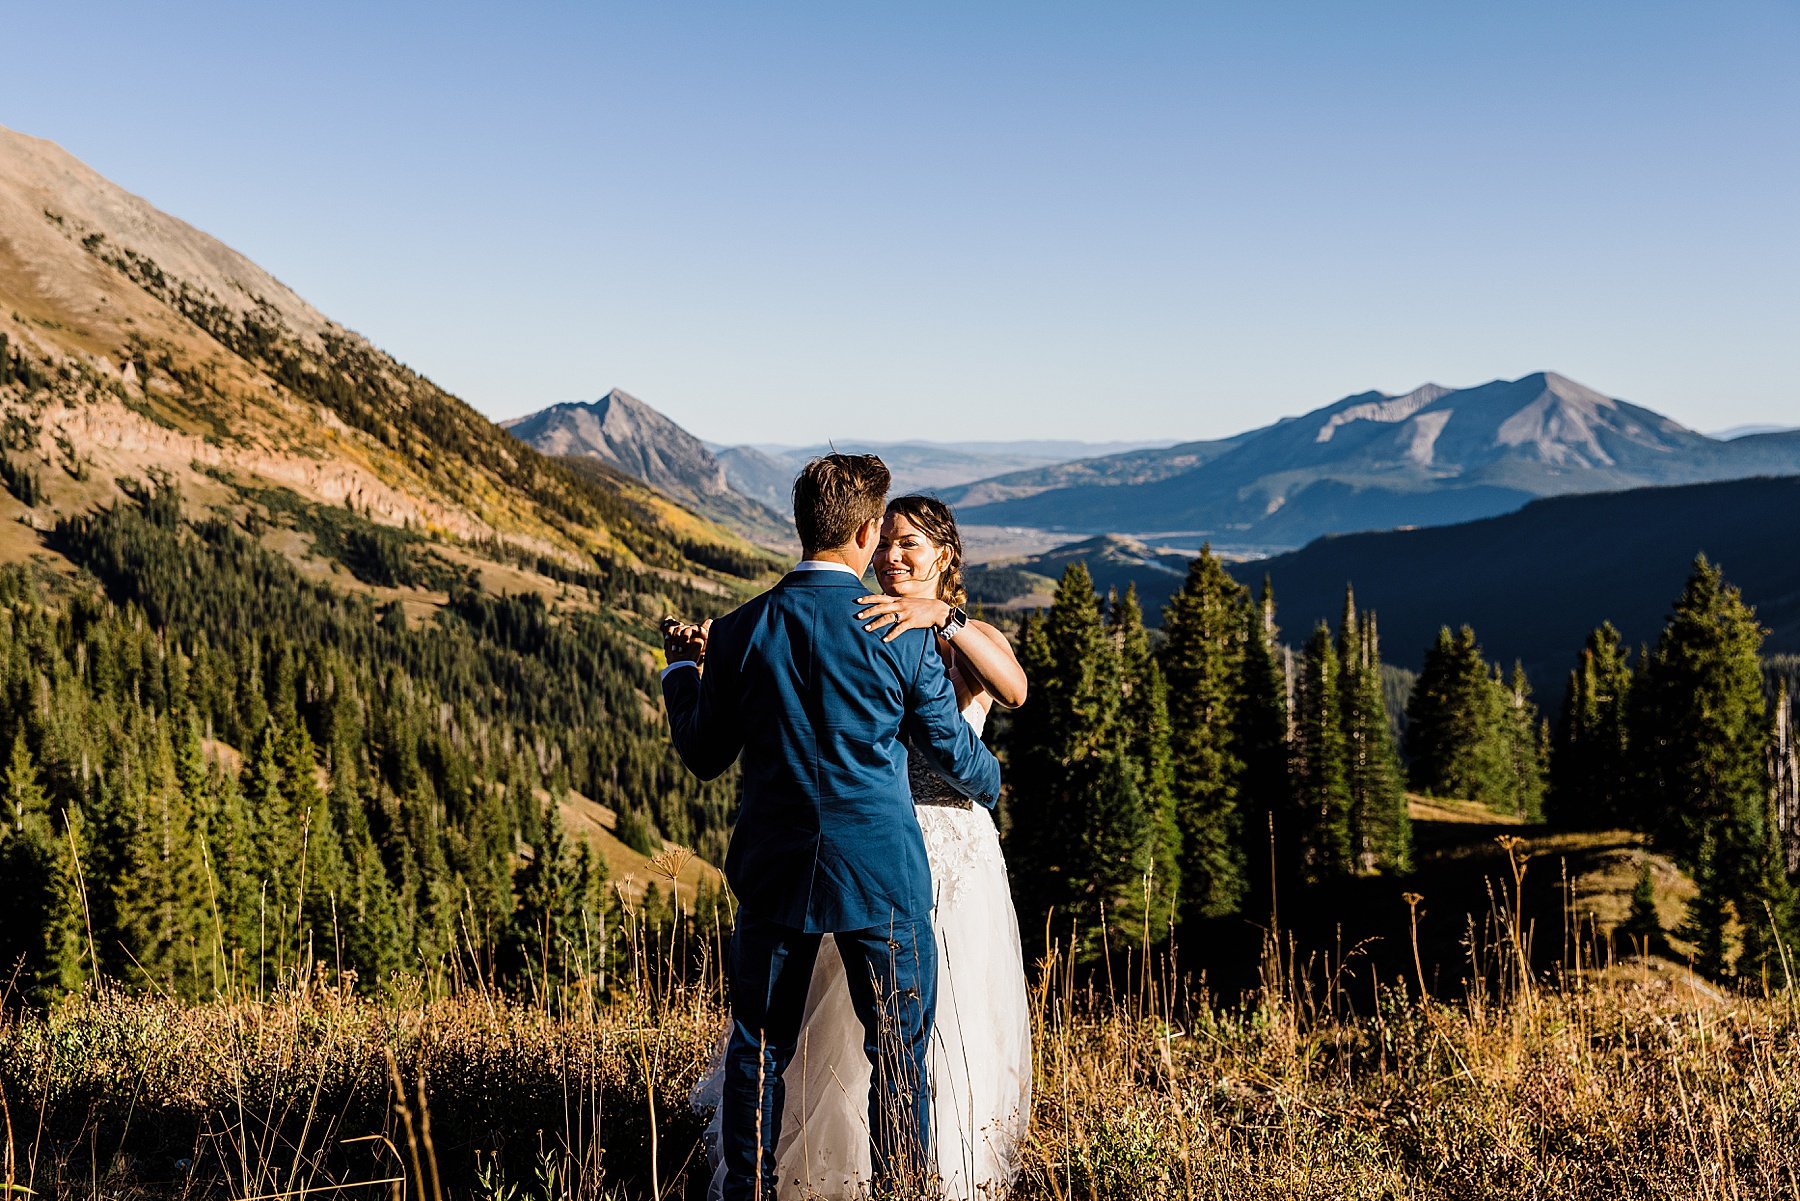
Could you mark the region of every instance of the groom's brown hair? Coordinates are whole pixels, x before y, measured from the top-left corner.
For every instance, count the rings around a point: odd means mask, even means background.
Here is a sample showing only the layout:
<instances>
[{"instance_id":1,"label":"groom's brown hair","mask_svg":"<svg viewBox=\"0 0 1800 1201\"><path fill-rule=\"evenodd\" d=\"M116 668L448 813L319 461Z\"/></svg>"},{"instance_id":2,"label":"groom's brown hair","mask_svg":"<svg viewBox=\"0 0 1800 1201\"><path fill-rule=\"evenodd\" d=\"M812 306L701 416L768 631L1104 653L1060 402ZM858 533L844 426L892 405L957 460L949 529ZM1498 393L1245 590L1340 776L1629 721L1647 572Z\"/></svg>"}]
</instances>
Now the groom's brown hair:
<instances>
[{"instance_id":1,"label":"groom's brown hair","mask_svg":"<svg viewBox=\"0 0 1800 1201\"><path fill-rule=\"evenodd\" d=\"M794 518L804 553L833 550L851 542L860 526L882 515L891 478L887 465L876 455L850 455L835 452L810 461L796 478L793 488Z\"/></svg>"}]
</instances>

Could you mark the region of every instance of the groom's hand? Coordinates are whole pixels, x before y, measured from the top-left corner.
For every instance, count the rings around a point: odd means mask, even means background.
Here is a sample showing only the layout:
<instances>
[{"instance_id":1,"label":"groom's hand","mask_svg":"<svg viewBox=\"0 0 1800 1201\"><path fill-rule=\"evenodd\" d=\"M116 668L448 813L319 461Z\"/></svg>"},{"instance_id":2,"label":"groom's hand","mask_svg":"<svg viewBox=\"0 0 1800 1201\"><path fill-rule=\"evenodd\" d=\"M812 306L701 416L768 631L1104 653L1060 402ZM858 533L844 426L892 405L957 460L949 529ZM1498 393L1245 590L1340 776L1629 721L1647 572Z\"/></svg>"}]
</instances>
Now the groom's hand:
<instances>
[{"instance_id":1,"label":"groom's hand","mask_svg":"<svg viewBox=\"0 0 1800 1201\"><path fill-rule=\"evenodd\" d=\"M661 623L666 663L689 661L703 666L711 623L710 619L698 625L684 622L674 617L665 617Z\"/></svg>"},{"instance_id":2,"label":"groom's hand","mask_svg":"<svg viewBox=\"0 0 1800 1201\"><path fill-rule=\"evenodd\" d=\"M860 597L858 603L867 606L856 615L867 631L880 631L884 633L883 642L889 642L908 629L935 629L947 622L953 609L948 603L934 598L876 595Z\"/></svg>"}]
</instances>

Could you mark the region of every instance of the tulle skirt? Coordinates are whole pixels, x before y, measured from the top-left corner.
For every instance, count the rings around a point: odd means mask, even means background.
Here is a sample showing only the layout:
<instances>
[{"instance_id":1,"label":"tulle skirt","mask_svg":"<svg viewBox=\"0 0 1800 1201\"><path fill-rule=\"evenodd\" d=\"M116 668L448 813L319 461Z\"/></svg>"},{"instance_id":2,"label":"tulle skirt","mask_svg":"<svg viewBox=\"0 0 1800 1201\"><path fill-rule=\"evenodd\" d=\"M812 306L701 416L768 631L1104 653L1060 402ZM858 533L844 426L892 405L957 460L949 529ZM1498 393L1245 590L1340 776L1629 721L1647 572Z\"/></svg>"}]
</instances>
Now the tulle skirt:
<instances>
[{"instance_id":1,"label":"tulle skirt","mask_svg":"<svg viewBox=\"0 0 1800 1201\"><path fill-rule=\"evenodd\" d=\"M1018 1153L1028 1125L1032 1072L1029 1009L1017 921L993 819L987 810L922 804L917 810L931 863L936 901L932 920L939 950L938 1004L929 1057L932 1104L932 1157L945 1201L987 1201L1004 1196L1017 1173ZM779 1201L846 1201L866 1195L870 1176L868 1096L870 1068L862 1047L864 1034L850 1001L841 958L828 934L816 962L796 1056L784 1074L786 1100L778 1149ZM696 1106L717 1106L718 1082L711 1076L694 1092ZM714 1165L719 1164L716 1111L709 1133ZM711 1196L719 1196L723 1175L715 1175Z\"/></svg>"}]
</instances>

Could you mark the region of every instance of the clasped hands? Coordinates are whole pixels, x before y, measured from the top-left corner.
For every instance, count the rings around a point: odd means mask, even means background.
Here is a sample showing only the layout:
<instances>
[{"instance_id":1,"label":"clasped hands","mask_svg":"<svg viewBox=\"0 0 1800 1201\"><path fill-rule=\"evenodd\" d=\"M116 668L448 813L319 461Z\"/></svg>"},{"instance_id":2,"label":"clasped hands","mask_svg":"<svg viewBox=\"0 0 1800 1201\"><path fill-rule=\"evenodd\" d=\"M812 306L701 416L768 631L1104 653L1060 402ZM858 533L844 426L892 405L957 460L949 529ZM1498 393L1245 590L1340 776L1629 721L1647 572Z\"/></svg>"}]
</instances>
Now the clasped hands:
<instances>
[{"instance_id":1,"label":"clasped hands","mask_svg":"<svg viewBox=\"0 0 1800 1201\"><path fill-rule=\"evenodd\" d=\"M666 663L671 664L688 661L703 667L711 623L710 619L697 624L686 622L674 616L665 616L660 624L664 645Z\"/></svg>"}]
</instances>

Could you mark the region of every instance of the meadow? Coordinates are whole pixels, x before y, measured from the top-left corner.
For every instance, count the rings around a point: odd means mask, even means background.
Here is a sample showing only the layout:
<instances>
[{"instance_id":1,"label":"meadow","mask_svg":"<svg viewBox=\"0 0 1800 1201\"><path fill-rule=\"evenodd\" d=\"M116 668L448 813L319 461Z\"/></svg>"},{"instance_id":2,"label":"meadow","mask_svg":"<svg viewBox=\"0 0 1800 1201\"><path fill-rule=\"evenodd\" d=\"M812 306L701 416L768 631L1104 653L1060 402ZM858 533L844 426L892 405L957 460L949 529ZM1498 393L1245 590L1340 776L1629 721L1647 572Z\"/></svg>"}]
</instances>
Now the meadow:
<instances>
[{"instance_id":1,"label":"meadow","mask_svg":"<svg viewBox=\"0 0 1800 1201\"><path fill-rule=\"evenodd\" d=\"M1225 998L1167 948L1118 952L1108 968L1078 968L1055 946L1036 972L1034 1113L1016 1198L1754 1198L1800 1193L1800 1001L1785 986L1729 991L1705 982L1668 954L1639 956L1577 913L1560 950L1539 948L1530 879L1569 846L1535 827L1499 836L1463 820L1487 850L1465 842L1445 861L1480 865L1489 907L1468 919L1456 989L1411 921L1396 960L1359 945L1310 952L1284 930L1267 931L1255 986ZM194 1003L112 987L95 988L44 1011L11 1011L0 1027L6 1189L20 1195L127 1198L637 1199L702 1196L708 1172L687 1095L711 1058L723 1017L714 928L646 925L627 916L614 958L597 955L519 995L452 971L411 980L385 999L371 999L323 963L270 987ZM1411 892L1400 898L1414 919L1429 906Z\"/></svg>"}]
</instances>

